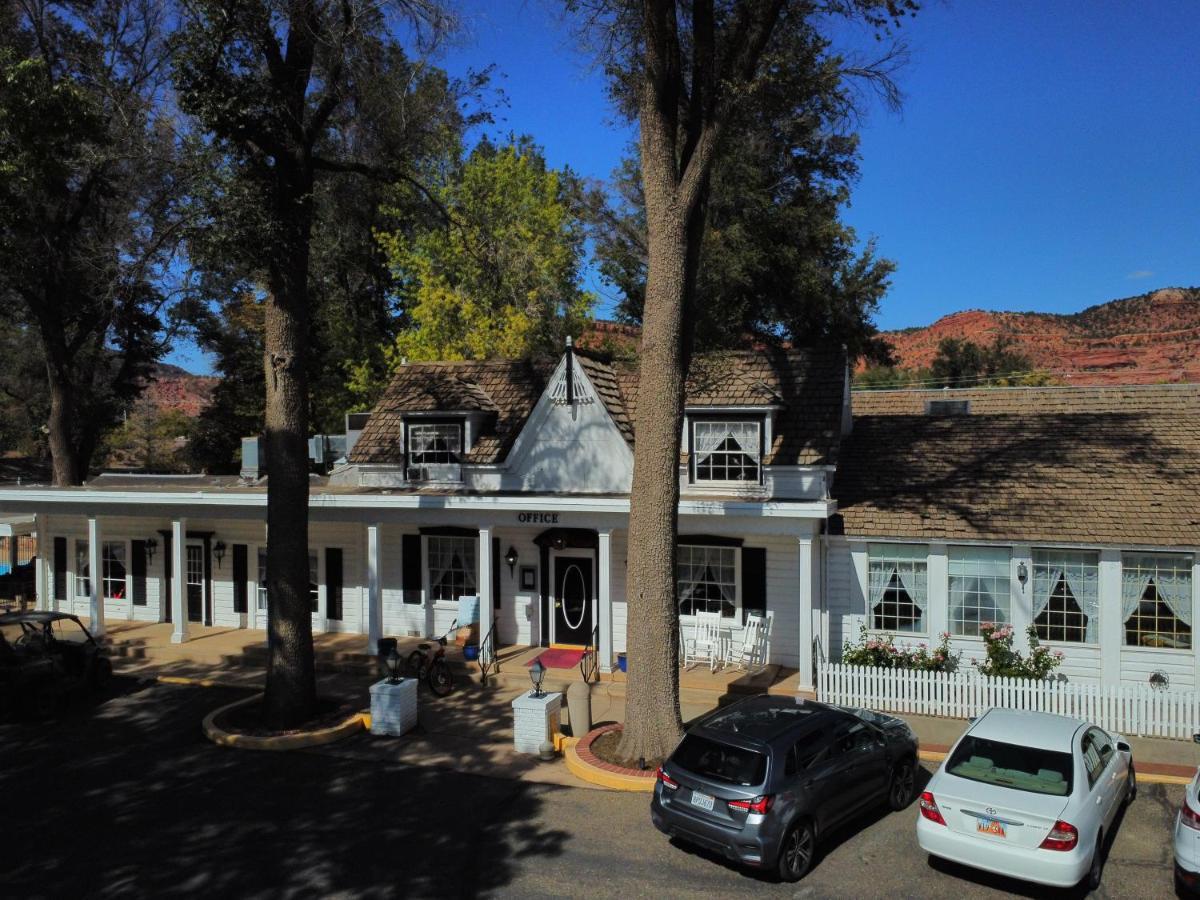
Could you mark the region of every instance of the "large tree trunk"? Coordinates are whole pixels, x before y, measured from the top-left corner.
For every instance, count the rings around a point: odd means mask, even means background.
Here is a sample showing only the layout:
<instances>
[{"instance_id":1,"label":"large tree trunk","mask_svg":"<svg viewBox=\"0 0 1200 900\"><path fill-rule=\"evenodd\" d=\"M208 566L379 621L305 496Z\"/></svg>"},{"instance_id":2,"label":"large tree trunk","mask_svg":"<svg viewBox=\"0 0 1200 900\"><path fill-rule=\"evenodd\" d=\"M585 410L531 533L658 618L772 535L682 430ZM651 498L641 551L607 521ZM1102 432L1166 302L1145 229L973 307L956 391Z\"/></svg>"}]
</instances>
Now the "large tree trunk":
<instances>
[{"instance_id":1,"label":"large tree trunk","mask_svg":"<svg viewBox=\"0 0 1200 900\"><path fill-rule=\"evenodd\" d=\"M53 369L48 369L50 392L50 409L47 426L53 473L53 485L58 486L81 485L85 479L88 460L83 460L72 438L72 426L76 413L73 400L71 385L56 375Z\"/></svg>"},{"instance_id":2,"label":"large tree trunk","mask_svg":"<svg viewBox=\"0 0 1200 900\"><path fill-rule=\"evenodd\" d=\"M679 704L678 661L678 615L676 597L676 540L679 493L679 453L686 368L683 312L688 286L688 219L668 197L674 193L670 173L644 167L649 215L649 264L640 352L640 372L635 427L636 441L629 531L627 648L630 660L625 727L618 752L623 759L661 759L670 753L680 738L682 726Z\"/></svg>"},{"instance_id":3,"label":"large tree trunk","mask_svg":"<svg viewBox=\"0 0 1200 900\"><path fill-rule=\"evenodd\" d=\"M308 269L311 226L311 179L302 179L298 188L280 191L280 219L288 223L278 258L271 261L265 321L265 356L266 392L265 418L268 479L267 548L269 658L264 701L264 716L271 727L285 728L301 724L315 713L316 693L312 640L312 615L309 596L308 535L309 468L307 446L307 392L306 341L308 325Z\"/></svg>"}]
</instances>

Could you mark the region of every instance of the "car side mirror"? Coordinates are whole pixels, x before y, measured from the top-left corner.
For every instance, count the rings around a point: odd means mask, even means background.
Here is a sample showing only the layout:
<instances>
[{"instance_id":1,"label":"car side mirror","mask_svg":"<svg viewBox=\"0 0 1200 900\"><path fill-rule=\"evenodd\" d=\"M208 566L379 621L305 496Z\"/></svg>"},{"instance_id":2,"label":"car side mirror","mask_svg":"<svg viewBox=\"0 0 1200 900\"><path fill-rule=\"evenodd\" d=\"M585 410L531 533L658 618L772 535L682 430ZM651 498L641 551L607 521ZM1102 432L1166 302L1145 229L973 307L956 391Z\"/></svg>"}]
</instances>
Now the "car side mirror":
<instances>
[{"instance_id":1,"label":"car side mirror","mask_svg":"<svg viewBox=\"0 0 1200 900\"><path fill-rule=\"evenodd\" d=\"M1196 733L1198 734L1193 734L1192 738L1194 743L1200 744L1200 733Z\"/></svg>"},{"instance_id":2,"label":"car side mirror","mask_svg":"<svg viewBox=\"0 0 1200 900\"><path fill-rule=\"evenodd\" d=\"M1116 747L1119 752L1132 753L1132 748L1127 742L1123 741L1117 741ZM1200 737L1200 736L1193 736L1196 737Z\"/></svg>"}]
</instances>

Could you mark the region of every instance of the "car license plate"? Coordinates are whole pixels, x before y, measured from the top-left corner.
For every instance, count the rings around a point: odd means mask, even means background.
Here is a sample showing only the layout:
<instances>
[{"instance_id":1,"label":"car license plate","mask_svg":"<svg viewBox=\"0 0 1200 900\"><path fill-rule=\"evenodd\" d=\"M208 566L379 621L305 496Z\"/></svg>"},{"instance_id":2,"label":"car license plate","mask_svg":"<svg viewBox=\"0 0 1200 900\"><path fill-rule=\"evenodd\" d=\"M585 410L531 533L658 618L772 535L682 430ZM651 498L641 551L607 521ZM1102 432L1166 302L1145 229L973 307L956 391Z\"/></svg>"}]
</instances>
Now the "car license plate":
<instances>
[{"instance_id":1,"label":"car license plate","mask_svg":"<svg viewBox=\"0 0 1200 900\"><path fill-rule=\"evenodd\" d=\"M977 818L977 832L1000 838L1006 838L1006 832L1003 824L997 821L986 818Z\"/></svg>"},{"instance_id":2,"label":"car license plate","mask_svg":"<svg viewBox=\"0 0 1200 900\"><path fill-rule=\"evenodd\" d=\"M714 797L710 795L697 791L693 790L691 800L692 805L710 811L714 808Z\"/></svg>"}]
</instances>

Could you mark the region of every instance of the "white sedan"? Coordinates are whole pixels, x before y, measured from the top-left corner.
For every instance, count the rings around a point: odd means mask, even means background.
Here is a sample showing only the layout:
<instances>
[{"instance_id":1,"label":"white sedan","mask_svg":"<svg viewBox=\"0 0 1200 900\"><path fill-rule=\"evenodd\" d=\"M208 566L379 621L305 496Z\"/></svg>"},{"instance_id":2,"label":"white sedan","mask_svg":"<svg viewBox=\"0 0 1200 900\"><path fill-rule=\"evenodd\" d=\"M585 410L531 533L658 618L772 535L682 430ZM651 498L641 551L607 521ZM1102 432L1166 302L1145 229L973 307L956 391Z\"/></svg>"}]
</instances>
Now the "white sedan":
<instances>
[{"instance_id":1,"label":"white sedan","mask_svg":"<svg viewBox=\"0 0 1200 900\"><path fill-rule=\"evenodd\" d=\"M1036 712L992 709L974 721L950 752L920 798L916 837L921 848L931 855L993 873L1052 886L1071 886L1083 882L1092 890L1100 884L1106 839L1123 804L1132 799L1137 789L1130 746L1122 738L1079 719Z\"/></svg>"},{"instance_id":2,"label":"white sedan","mask_svg":"<svg viewBox=\"0 0 1200 900\"><path fill-rule=\"evenodd\" d=\"M1200 769L1186 788L1184 800L1177 815L1174 836L1175 875L1177 893L1195 893L1200 891ZM1192 738L1200 744L1200 734Z\"/></svg>"}]
</instances>

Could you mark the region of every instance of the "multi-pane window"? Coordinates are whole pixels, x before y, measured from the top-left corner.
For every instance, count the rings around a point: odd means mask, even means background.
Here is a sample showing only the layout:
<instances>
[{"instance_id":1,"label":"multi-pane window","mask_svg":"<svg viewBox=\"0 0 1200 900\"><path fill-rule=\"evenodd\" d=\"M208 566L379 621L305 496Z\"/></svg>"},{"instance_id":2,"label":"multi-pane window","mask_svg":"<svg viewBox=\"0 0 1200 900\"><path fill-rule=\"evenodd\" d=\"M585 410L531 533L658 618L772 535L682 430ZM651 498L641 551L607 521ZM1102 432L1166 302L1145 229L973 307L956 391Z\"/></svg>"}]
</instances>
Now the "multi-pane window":
<instances>
[{"instance_id":1,"label":"multi-pane window","mask_svg":"<svg viewBox=\"0 0 1200 900\"><path fill-rule=\"evenodd\" d=\"M1130 646L1175 649L1190 649L1192 645L1192 557L1172 554L1126 554L1122 561L1122 613L1125 626L1125 643Z\"/></svg>"},{"instance_id":2,"label":"multi-pane window","mask_svg":"<svg viewBox=\"0 0 1200 900\"><path fill-rule=\"evenodd\" d=\"M407 427L407 479L414 481L442 481L459 480L461 476L460 464L463 440L463 427L461 423L409 423Z\"/></svg>"},{"instance_id":3,"label":"multi-pane window","mask_svg":"<svg viewBox=\"0 0 1200 900\"><path fill-rule=\"evenodd\" d=\"M456 602L460 596L474 596L477 592L476 545L478 541L473 538L432 536L427 538L428 570L430 596L433 601Z\"/></svg>"},{"instance_id":4,"label":"multi-pane window","mask_svg":"<svg viewBox=\"0 0 1200 900\"><path fill-rule=\"evenodd\" d=\"M868 572L871 627L878 630L909 632L922 632L926 630L925 613L927 606L927 549L924 545L873 544L869 546Z\"/></svg>"},{"instance_id":5,"label":"multi-pane window","mask_svg":"<svg viewBox=\"0 0 1200 900\"><path fill-rule=\"evenodd\" d=\"M733 421L700 419L692 423L692 451L696 481L727 482L757 482L759 478L759 462L761 455L761 423L757 421Z\"/></svg>"},{"instance_id":6,"label":"multi-pane window","mask_svg":"<svg viewBox=\"0 0 1200 900\"><path fill-rule=\"evenodd\" d=\"M102 546L102 562L103 596L110 599L126 599L126 549L124 541L119 542L104 542Z\"/></svg>"},{"instance_id":7,"label":"multi-pane window","mask_svg":"<svg viewBox=\"0 0 1200 900\"><path fill-rule=\"evenodd\" d=\"M14 538L17 542L17 565L25 565L31 562L37 554L37 539L33 536L25 535Z\"/></svg>"},{"instance_id":8,"label":"multi-pane window","mask_svg":"<svg viewBox=\"0 0 1200 900\"><path fill-rule=\"evenodd\" d=\"M735 548L686 545L679 545L677 557L677 586L680 615L693 615L699 612L718 613L727 618L734 618L737 613L737 577L736 560L737 552Z\"/></svg>"},{"instance_id":9,"label":"multi-pane window","mask_svg":"<svg viewBox=\"0 0 1200 900\"><path fill-rule=\"evenodd\" d=\"M264 612L268 607L267 555L266 549L260 548L257 555L257 586L256 590L257 598L257 609Z\"/></svg>"},{"instance_id":10,"label":"multi-pane window","mask_svg":"<svg viewBox=\"0 0 1200 900\"><path fill-rule=\"evenodd\" d=\"M1033 554L1033 585L1032 589L1033 621L1038 637L1044 641L1099 643L1099 621L1098 554L1092 551L1035 550Z\"/></svg>"},{"instance_id":11,"label":"multi-pane window","mask_svg":"<svg viewBox=\"0 0 1200 900\"><path fill-rule=\"evenodd\" d=\"M310 602L311 612L316 614L319 610L319 579L318 558L317 554L310 552L308 559L309 580L308 587Z\"/></svg>"},{"instance_id":12,"label":"multi-pane window","mask_svg":"<svg viewBox=\"0 0 1200 900\"><path fill-rule=\"evenodd\" d=\"M1010 622L1010 551L1006 548L959 547L950 549L948 562L949 572L949 616L950 630L954 635L979 636L981 623L1003 624Z\"/></svg>"},{"instance_id":13,"label":"multi-pane window","mask_svg":"<svg viewBox=\"0 0 1200 900\"><path fill-rule=\"evenodd\" d=\"M75 596L80 598L91 596L89 573L89 547L87 541L81 540L75 540Z\"/></svg>"}]
</instances>

